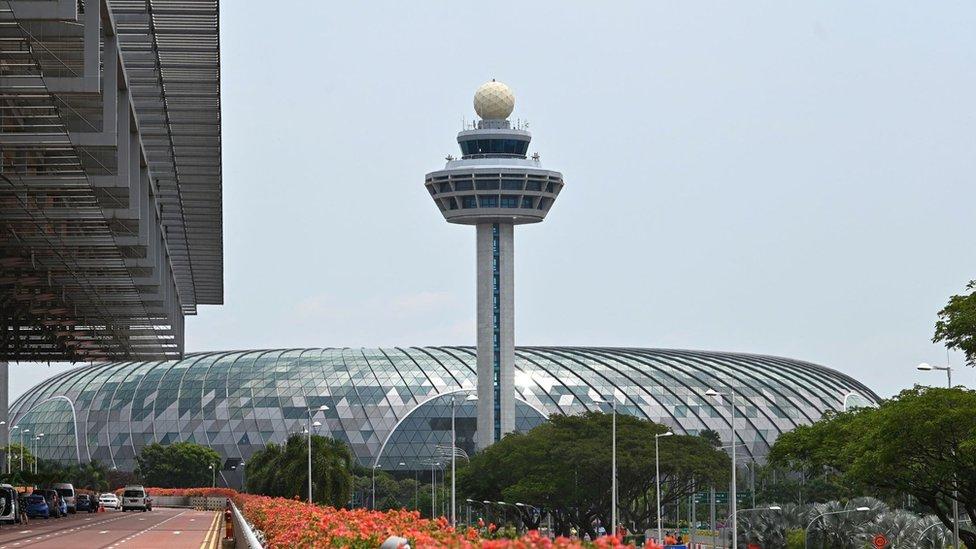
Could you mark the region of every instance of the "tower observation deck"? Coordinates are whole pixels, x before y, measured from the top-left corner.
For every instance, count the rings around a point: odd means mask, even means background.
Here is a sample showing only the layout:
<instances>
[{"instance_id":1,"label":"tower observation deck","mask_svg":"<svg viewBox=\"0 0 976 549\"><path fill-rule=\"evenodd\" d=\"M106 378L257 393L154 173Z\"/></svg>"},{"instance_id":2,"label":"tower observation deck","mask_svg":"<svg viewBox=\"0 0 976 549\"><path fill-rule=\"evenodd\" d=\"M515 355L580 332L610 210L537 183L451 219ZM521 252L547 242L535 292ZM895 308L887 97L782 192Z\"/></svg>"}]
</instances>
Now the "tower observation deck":
<instances>
[{"instance_id":1,"label":"tower observation deck","mask_svg":"<svg viewBox=\"0 0 976 549\"><path fill-rule=\"evenodd\" d=\"M477 296L477 447L484 448L515 429L514 354L514 225L543 222L564 184L561 173L542 168L538 155L526 157L532 134L522 128L513 128L508 118L514 109L515 97L509 86L493 80L479 87L474 96L474 107L480 118L471 128L459 132L457 139L462 155L457 160L450 156L444 169L427 173L425 185L446 220L451 223L476 226Z\"/></svg>"}]
</instances>

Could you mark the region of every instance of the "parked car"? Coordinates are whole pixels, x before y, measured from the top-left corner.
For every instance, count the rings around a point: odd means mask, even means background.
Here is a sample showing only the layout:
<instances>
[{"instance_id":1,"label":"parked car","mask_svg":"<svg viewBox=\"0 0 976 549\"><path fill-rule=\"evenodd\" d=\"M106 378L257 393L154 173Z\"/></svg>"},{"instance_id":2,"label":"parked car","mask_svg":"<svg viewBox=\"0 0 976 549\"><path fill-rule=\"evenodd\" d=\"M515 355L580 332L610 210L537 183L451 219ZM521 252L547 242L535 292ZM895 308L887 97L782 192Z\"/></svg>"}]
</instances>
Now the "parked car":
<instances>
[{"instance_id":1,"label":"parked car","mask_svg":"<svg viewBox=\"0 0 976 549\"><path fill-rule=\"evenodd\" d=\"M103 493L99 498L99 503L106 508L111 508L117 510L121 508L121 502L119 498L113 493Z\"/></svg>"},{"instance_id":2,"label":"parked car","mask_svg":"<svg viewBox=\"0 0 976 549\"><path fill-rule=\"evenodd\" d=\"M19 510L18 492L9 484L0 484L0 522L15 523L19 521Z\"/></svg>"},{"instance_id":3,"label":"parked car","mask_svg":"<svg viewBox=\"0 0 976 549\"><path fill-rule=\"evenodd\" d=\"M84 512L93 513L97 511L98 503L93 495L85 494L78 494L76 497L76 512Z\"/></svg>"},{"instance_id":4,"label":"parked car","mask_svg":"<svg viewBox=\"0 0 976 549\"><path fill-rule=\"evenodd\" d=\"M59 497L56 491L51 489L39 489L32 492L35 494L41 495L45 500L49 509L49 516L52 518L59 518L62 516L59 501L58 503Z\"/></svg>"},{"instance_id":5,"label":"parked car","mask_svg":"<svg viewBox=\"0 0 976 549\"><path fill-rule=\"evenodd\" d=\"M26 513L29 518L34 518L41 517L46 519L50 517L50 508L44 495L37 493L33 493L25 497L26 503Z\"/></svg>"},{"instance_id":6,"label":"parked car","mask_svg":"<svg viewBox=\"0 0 976 549\"><path fill-rule=\"evenodd\" d=\"M129 485L124 488L122 500L122 511L131 510L136 510L147 511L147 495L143 486L139 485Z\"/></svg>"},{"instance_id":7,"label":"parked car","mask_svg":"<svg viewBox=\"0 0 976 549\"><path fill-rule=\"evenodd\" d=\"M75 491L71 483L56 483L51 487L56 490L61 498L63 499L67 509L67 512L72 514L76 512L76 506Z\"/></svg>"}]
</instances>

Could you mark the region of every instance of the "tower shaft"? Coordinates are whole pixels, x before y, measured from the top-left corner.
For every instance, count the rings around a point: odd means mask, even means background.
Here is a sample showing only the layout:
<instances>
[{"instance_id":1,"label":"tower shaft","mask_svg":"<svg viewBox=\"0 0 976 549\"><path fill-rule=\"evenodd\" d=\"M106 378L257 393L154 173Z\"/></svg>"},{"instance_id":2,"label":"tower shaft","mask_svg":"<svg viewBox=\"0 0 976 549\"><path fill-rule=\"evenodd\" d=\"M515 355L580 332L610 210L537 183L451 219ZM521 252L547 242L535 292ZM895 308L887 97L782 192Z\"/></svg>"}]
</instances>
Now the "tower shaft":
<instances>
[{"instance_id":1,"label":"tower shaft","mask_svg":"<svg viewBox=\"0 0 976 549\"><path fill-rule=\"evenodd\" d=\"M514 226L509 223L484 223L476 225L477 237L477 354L478 392L477 445L479 449L487 447L515 429L514 350Z\"/></svg>"}]
</instances>

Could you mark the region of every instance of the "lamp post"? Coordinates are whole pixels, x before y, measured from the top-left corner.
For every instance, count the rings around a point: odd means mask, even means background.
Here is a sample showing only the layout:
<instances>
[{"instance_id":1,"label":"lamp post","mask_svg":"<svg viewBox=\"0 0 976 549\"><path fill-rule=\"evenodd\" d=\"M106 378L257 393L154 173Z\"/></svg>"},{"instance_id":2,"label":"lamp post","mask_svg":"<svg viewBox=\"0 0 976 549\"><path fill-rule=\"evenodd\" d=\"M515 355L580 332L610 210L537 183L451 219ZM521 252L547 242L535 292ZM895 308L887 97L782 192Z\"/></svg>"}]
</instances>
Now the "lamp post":
<instances>
[{"instance_id":1,"label":"lamp post","mask_svg":"<svg viewBox=\"0 0 976 549\"><path fill-rule=\"evenodd\" d=\"M507 523L507 509L504 507L508 504L507 503L503 501L498 501L494 503L496 503L501 507L503 514L503 521Z\"/></svg>"},{"instance_id":2,"label":"lamp post","mask_svg":"<svg viewBox=\"0 0 976 549\"><path fill-rule=\"evenodd\" d=\"M33 449L34 458L33 471L35 475L37 474L38 462L38 456L40 440L45 436L44 433L39 433L34 439L34 451Z\"/></svg>"},{"instance_id":3,"label":"lamp post","mask_svg":"<svg viewBox=\"0 0 976 549\"><path fill-rule=\"evenodd\" d=\"M215 484L216 470L215 464L211 463L209 466L210 471L211 469L212 475L212 488L215 488Z\"/></svg>"},{"instance_id":4,"label":"lamp post","mask_svg":"<svg viewBox=\"0 0 976 549\"><path fill-rule=\"evenodd\" d=\"M451 446L451 473L452 477L451 488L451 500L450 523L452 527L456 526L456 505L455 501L456 495L456 456L457 452L456 439L456 397L452 393L451 400L451 435L452 439ZM478 397L470 393L464 400L469 402L477 401Z\"/></svg>"},{"instance_id":5,"label":"lamp post","mask_svg":"<svg viewBox=\"0 0 976 549\"><path fill-rule=\"evenodd\" d=\"M730 422L732 434L731 439L732 448L731 457L732 466L731 481L731 495L730 500L733 532L732 545L732 549L737 549L737 518L736 514L737 502L736 477L736 453L735 446L737 438L735 424L735 392L733 391L727 394L719 392L713 389L709 389L705 394L712 397L727 397L730 403L731 411L731 420Z\"/></svg>"},{"instance_id":6,"label":"lamp post","mask_svg":"<svg viewBox=\"0 0 976 549\"><path fill-rule=\"evenodd\" d=\"M617 514L617 482L616 459L616 395L614 395L611 403L602 397L593 399L593 402L606 404L608 403L612 404L612 454L611 477L611 527L607 532L613 532L616 530Z\"/></svg>"},{"instance_id":7,"label":"lamp post","mask_svg":"<svg viewBox=\"0 0 976 549\"><path fill-rule=\"evenodd\" d=\"M22 471L24 466L23 462L24 440L24 435L30 432L30 429L25 429L20 432L20 442L21 446L20 459L20 470ZM28 445L30 442L28 439Z\"/></svg>"},{"instance_id":8,"label":"lamp post","mask_svg":"<svg viewBox=\"0 0 976 549\"><path fill-rule=\"evenodd\" d=\"M5 449L6 469L5 471L8 475L11 471L10 470L11 461L10 456L10 430L8 429L6 433ZM0 426L6 425L8 423L5 421L0 421Z\"/></svg>"},{"instance_id":9,"label":"lamp post","mask_svg":"<svg viewBox=\"0 0 976 549\"><path fill-rule=\"evenodd\" d=\"M953 514L953 541L954 547L958 547L959 543L959 518L958 509L957 492L954 488L953 493L952 508ZM948 388L952 389L952 369L947 360L946 366L935 366L922 362L916 368L921 371L945 371L947 375ZM947 356L948 359L948 351Z\"/></svg>"},{"instance_id":10,"label":"lamp post","mask_svg":"<svg viewBox=\"0 0 976 549\"><path fill-rule=\"evenodd\" d=\"M306 410L308 419L307 428L308 459L307 463L308 475L308 503L312 505L312 444L311 440L312 428L314 426L321 426L321 423L317 421L312 422L312 416L315 411L325 411L329 409L327 405L322 405L314 410L310 408Z\"/></svg>"},{"instance_id":11,"label":"lamp post","mask_svg":"<svg viewBox=\"0 0 976 549\"><path fill-rule=\"evenodd\" d=\"M656 492L657 497L656 506L658 533L658 541L663 540L663 534L661 508L661 499L660 492L661 488L660 483L659 460L659 439L662 437L672 436L674 434L671 430L664 433L655 434L655 470Z\"/></svg>"},{"instance_id":12,"label":"lamp post","mask_svg":"<svg viewBox=\"0 0 976 549\"><path fill-rule=\"evenodd\" d=\"M805 537L804 546L805 548L809 546L809 530L816 521L824 517L831 515L844 514L854 512L860 512L871 511L870 507L863 506L852 509L848 509L825 513L819 515L810 521L805 530Z\"/></svg>"},{"instance_id":13,"label":"lamp post","mask_svg":"<svg viewBox=\"0 0 976 549\"><path fill-rule=\"evenodd\" d=\"M19 431L20 427L19 425L15 425L11 430L17 430L20 437L21 443L19 452L20 458L20 471L23 467L22 457L23 451L22 440L22 436ZM8 431L8 447L9 445L9 440L10 434ZM8 473L12 466L12 462L8 468ZM8 461L9 463L9 458Z\"/></svg>"},{"instance_id":14,"label":"lamp post","mask_svg":"<svg viewBox=\"0 0 976 549\"><path fill-rule=\"evenodd\" d=\"M376 485L375 481L376 475L376 470L379 466L378 464L374 464L372 468L372 477L371 500L371 509L375 511L376 509Z\"/></svg>"},{"instance_id":15,"label":"lamp post","mask_svg":"<svg viewBox=\"0 0 976 549\"><path fill-rule=\"evenodd\" d=\"M246 485L246 462L242 459L240 463L242 475L242 492L247 494Z\"/></svg>"}]
</instances>

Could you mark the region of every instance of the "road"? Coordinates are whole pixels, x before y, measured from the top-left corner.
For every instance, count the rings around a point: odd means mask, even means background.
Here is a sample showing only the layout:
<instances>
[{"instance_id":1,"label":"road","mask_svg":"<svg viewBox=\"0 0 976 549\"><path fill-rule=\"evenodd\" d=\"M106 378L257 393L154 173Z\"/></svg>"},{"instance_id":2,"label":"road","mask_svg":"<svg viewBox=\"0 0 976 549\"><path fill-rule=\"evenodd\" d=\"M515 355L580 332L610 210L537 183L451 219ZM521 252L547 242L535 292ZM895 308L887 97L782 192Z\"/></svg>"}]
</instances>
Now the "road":
<instances>
[{"instance_id":1,"label":"road","mask_svg":"<svg viewBox=\"0 0 976 549\"><path fill-rule=\"evenodd\" d=\"M28 525L0 525L0 549L10 549L26 547L41 549L63 549L67 547L115 549L127 548L212 549L219 547L221 536L219 514L211 511L198 511L185 509L157 508L150 512L130 512L110 511L94 514L82 513L59 519L32 519Z\"/></svg>"}]
</instances>

